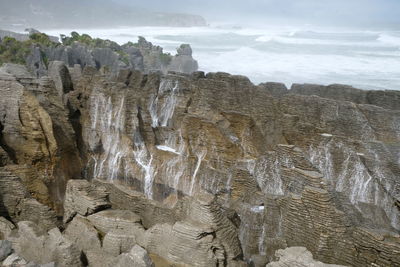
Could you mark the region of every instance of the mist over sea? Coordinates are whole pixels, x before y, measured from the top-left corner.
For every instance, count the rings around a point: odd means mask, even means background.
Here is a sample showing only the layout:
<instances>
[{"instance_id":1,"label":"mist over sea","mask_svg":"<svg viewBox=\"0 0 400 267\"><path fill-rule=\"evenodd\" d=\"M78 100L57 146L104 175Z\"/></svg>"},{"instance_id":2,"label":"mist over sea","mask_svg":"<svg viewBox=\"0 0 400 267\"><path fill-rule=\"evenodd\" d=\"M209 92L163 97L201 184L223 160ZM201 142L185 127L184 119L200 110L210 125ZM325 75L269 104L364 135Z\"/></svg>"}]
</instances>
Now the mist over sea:
<instances>
[{"instance_id":1,"label":"mist over sea","mask_svg":"<svg viewBox=\"0 0 400 267\"><path fill-rule=\"evenodd\" d=\"M189 43L193 49L193 56L199 63L200 70L207 72L221 71L248 76L255 84L269 81L282 82L290 87L292 83L306 83L329 84L336 83L347 84L364 89L387 89L400 90L400 31L390 30L386 31L358 29L328 28L311 26L293 27L253 27L211 26L209 27L176 28L166 27L131 27L111 29L78 29L79 33L87 33L93 37L109 39L122 44L129 41L137 42L138 36L143 36L154 44L162 46L166 52L176 54L176 48L182 43ZM57 36L61 34L69 34L72 29L47 30L45 33Z\"/></svg>"}]
</instances>

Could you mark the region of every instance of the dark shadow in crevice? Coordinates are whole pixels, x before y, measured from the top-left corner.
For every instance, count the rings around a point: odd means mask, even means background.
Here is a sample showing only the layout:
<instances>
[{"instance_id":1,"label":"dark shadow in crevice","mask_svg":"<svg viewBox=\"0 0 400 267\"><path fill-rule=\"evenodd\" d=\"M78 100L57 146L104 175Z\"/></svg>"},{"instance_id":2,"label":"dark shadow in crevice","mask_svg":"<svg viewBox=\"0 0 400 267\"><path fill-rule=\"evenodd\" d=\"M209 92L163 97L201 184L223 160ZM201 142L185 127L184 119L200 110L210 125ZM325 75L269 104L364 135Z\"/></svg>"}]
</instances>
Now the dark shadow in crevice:
<instances>
[{"instance_id":1,"label":"dark shadow in crevice","mask_svg":"<svg viewBox=\"0 0 400 267\"><path fill-rule=\"evenodd\" d=\"M18 164L16 156L16 152L10 147L7 145L4 139L3 133L4 127L2 123L0 121L0 147L6 152L8 156L14 164Z\"/></svg>"}]
</instances>

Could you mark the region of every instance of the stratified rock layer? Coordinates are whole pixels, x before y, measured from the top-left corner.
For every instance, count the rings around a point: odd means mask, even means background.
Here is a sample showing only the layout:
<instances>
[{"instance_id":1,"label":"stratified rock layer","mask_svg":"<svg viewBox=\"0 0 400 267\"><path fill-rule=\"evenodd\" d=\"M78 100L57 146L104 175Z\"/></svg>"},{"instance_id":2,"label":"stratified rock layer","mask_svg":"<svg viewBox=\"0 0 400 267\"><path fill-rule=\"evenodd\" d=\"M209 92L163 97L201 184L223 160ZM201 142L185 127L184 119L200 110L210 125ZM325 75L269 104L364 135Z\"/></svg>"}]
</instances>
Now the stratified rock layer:
<instances>
[{"instance_id":1,"label":"stratified rock layer","mask_svg":"<svg viewBox=\"0 0 400 267\"><path fill-rule=\"evenodd\" d=\"M0 92L6 97L0 99L0 173L1 215L19 225L15 230L5 221L0 224L2 235L11 240L22 259L39 263L58 262L104 266L140 261L141 266L151 265L147 254L156 262L181 266L242 266L246 264L263 265L276 259L275 251L289 247L305 247L320 262L350 266L400 266L400 242L400 195L398 178L400 174L400 111L399 93L395 91L373 92L335 85L326 87L296 84L291 91L281 84L271 83L255 86L245 77L219 73L185 75L173 72L166 75L128 70L109 76L107 71L88 67L67 70L62 63L52 62L52 78L33 79L21 66L7 65L0 68ZM23 246L20 231L45 244L57 244L48 258ZM142 40L142 46L148 49L148 65L160 66L156 59L159 49ZM45 205L56 208L59 215L64 213L63 233L56 229L55 213ZM306 264L323 265L314 261L309 253L302 250L307 262L292 262L300 266ZM192 50L183 45L176 56L188 56ZM293 261L289 255L282 255L279 267Z\"/></svg>"}]
</instances>

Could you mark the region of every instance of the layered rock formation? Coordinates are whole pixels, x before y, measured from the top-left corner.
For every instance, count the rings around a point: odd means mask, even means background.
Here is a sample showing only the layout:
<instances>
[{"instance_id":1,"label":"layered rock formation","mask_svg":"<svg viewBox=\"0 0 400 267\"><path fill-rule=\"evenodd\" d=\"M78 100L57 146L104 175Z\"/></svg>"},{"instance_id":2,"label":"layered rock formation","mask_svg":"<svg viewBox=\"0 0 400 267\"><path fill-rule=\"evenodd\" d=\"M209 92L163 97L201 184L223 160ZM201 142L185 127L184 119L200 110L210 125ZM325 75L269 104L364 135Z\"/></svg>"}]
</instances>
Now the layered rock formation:
<instances>
[{"instance_id":1,"label":"layered rock formation","mask_svg":"<svg viewBox=\"0 0 400 267\"><path fill-rule=\"evenodd\" d=\"M115 76L88 66L81 72L69 69L60 62L51 62L51 77L33 78L22 66L6 65L0 69L0 144L1 214L16 225L0 220L1 234L12 242L15 251L22 259L40 264L52 262L72 266L125 266L129 264L165 266L266 266L286 266L323 263L350 266L400 266L400 193L399 189L400 155L400 93L396 91L363 91L341 86L319 87L308 85L295 85L291 91L281 84L253 85L247 78L223 73L194 73L190 75L172 72L167 75L125 69ZM279 254L281 261L275 264L275 253L279 248L306 247L315 257L302 250L305 262L292 262L295 250ZM41 241L45 252L28 250L28 243ZM181 46L176 60L191 54L187 46ZM56 213L44 207L52 207L65 221L52 220ZM342 92L339 97L332 93L332 87ZM152 48L152 55L159 50Z\"/></svg>"},{"instance_id":2,"label":"layered rock formation","mask_svg":"<svg viewBox=\"0 0 400 267\"><path fill-rule=\"evenodd\" d=\"M29 70L37 77L48 76L52 76L50 62L55 61L62 61L69 69L83 68L86 66L90 66L116 77L121 70L127 70L132 69L139 70L145 73L157 72L161 72L165 74L169 71L176 71L189 74L198 70L198 66L197 61L193 59L190 45L184 44L177 48L177 55L173 56L168 53L164 53L162 48L147 41L142 37L139 37L138 43L134 44L130 42L121 46L114 42L108 40L94 39L85 34L80 35L76 32L72 32L72 37L61 36L62 45L58 42L58 38L51 37L32 29L30 35L19 34L7 31L0 31L0 46L2 38L9 37L20 41L14 41L28 51L27 55L22 59L26 64ZM4 47L0 47L0 55L7 52L8 48L10 54L14 53L15 47L9 47L6 39ZM1 56L0 63L2 63Z\"/></svg>"}]
</instances>

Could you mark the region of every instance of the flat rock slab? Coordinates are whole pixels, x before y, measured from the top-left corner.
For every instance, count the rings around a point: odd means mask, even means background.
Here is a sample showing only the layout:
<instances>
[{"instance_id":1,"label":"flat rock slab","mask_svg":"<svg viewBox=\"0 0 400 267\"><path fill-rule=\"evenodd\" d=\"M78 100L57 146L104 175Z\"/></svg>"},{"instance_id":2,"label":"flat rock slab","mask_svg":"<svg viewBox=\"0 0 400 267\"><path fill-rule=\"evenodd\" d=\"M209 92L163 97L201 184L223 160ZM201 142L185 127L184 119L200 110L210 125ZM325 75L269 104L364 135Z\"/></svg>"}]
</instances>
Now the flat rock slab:
<instances>
[{"instance_id":1,"label":"flat rock slab","mask_svg":"<svg viewBox=\"0 0 400 267\"><path fill-rule=\"evenodd\" d=\"M103 187L95 186L87 181L85 180L69 180L67 186L64 207L65 212L64 215L64 222L69 222L77 213L83 216L87 216L99 211L109 208L111 206L108 200L108 194L107 190Z\"/></svg>"}]
</instances>

